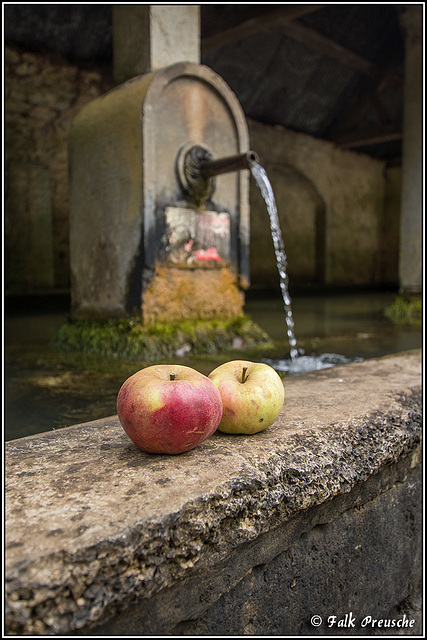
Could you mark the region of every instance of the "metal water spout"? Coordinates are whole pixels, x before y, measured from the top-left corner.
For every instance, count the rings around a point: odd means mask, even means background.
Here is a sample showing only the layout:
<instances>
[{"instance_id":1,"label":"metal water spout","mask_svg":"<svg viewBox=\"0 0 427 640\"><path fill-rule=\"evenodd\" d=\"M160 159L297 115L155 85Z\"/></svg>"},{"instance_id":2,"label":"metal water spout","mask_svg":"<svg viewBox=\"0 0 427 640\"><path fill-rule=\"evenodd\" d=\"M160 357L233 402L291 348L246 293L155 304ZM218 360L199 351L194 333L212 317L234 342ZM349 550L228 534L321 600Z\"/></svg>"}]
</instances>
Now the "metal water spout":
<instances>
[{"instance_id":1,"label":"metal water spout","mask_svg":"<svg viewBox=\"0 0 427 640\"><path fill-rule=\"evenodd\" d=\"M213 193L215 189L215 177L220 175L248 169L259 161L258 156L254 151L250 150L246 152L221 158L215 158L212 152L205 144L194 144L190 142L184 145L179 151L176 162L177 173L180 185L191 201L199 205L203 204Z\"/></svg>"},{"instance_id":2,"label":"metal water spout","mask_svg":"<svg viewBox=\"0 0 427 640\"><path fill-rule=\"evenodd\" d=\"M258 156L255 151L250 150L244 153L219 159L209 158L201 162L200 172L203 177L207 178L217 176L223 174L246 169L250 169L253 164L259 161Z\"/></svg>"}]
</instances>

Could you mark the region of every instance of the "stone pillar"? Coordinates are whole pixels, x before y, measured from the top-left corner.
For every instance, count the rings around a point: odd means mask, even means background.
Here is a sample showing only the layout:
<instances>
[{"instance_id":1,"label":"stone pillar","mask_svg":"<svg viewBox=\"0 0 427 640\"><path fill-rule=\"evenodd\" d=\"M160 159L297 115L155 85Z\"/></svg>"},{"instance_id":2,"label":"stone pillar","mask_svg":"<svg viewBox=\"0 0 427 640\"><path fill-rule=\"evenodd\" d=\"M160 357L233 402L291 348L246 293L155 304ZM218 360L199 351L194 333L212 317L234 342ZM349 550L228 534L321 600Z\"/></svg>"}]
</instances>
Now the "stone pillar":
<instances>
[{"instance_id":1,"label":"stone pillar","mask_svg":"<svg viewBox=\"0 0 427 640\"><path fill-rule=\"evenodd\" d=\"M417 292L421 291L422 256L421 231L422 199L422 35L422 5L408 5L401 10L400 18L405 36L405 72L404 95L403 147L402 158L402 189L399 260L399 279L400 291L404 293Z\"/></svg>"},{"instance_id":2,"label":"stone pillar","mask_svg":"<svg viewBox=\"0 0 427 640\"><path fill-rule=\"evenodd\" d=\"M113 9L114 74L116 82L119 84L135 76L160 69L178 62L189 62L200 63L200 9L198 5L115 5Z\"/></svg>"}]
</instances>

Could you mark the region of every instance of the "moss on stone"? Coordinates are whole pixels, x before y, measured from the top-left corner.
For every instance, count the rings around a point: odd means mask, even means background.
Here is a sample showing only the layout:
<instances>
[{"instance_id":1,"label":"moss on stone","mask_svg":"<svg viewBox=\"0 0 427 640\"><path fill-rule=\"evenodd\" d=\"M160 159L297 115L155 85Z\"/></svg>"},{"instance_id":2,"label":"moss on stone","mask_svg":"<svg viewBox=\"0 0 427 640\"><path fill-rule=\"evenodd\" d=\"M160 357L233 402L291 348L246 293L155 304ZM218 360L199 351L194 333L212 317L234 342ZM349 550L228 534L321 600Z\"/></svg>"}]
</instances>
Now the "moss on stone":
<instances>
[{"instance_id":1,"label":"moss on stone","mask_svg":"<svg viewBox=\"0 0 427 640\"><path fill-rule=\"evenodd\" d=\"M61 325L53 341L54 347L66 351L76 351L120 358L133 359L156 360L168 357L186 354L196 355L216 353L233 349L237 342L241 348L262 345L272 345L269 337L247 314L231 319L221 319L185 321L179 323L161 324L145 327L138 318L115 320L70 320Z\"/></svg>"},{"instance_id":2,"label":"moss on stone","mask_svg":"<svg viewBox=\"0 0 427 640\"><path fill-rule=\"evenodd\" d=\"M236 274L229 267L215 268L193 268L186 269L167 264L157 265L154 275L143 296L141 312L146 326L174 323L182 323L188 321L208 320L217 318L230 319L238 317L243 313L244 295L238 286Z\"/></svg>"},{"instance_id":3,"label":"moss on stone","mask_svg":"<svg viewBox=\"0 0 427 640\"><path fill-rule=\"evenodd\" d=\"M422 299L420 295L415 295L411 296L400 296L395 298L395 299L384 311L385 316L393 323L399 325L408 324L417 325L421 325L422 321Z\"/></svg>"}]
</instances>

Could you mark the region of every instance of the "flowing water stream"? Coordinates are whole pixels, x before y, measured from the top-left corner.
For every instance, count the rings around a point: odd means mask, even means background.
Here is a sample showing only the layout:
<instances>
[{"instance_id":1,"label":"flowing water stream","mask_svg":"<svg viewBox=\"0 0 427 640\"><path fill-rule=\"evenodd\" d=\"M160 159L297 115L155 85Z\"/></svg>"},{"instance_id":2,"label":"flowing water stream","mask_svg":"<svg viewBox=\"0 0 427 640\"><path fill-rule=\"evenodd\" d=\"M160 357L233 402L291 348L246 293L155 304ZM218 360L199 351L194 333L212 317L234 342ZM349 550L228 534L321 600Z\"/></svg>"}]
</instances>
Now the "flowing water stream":
<instances>
[{"instance_id":1,"label":"flowing water stream","mask_svg":"<svg viewBox=\"0 0 427 640\"><path fill-rule=\"evenodd\" d=\"M265 169L255 161L250 168L253 177L262 194L267 209L279 276L280 287L284 305L288 339L290 347L290 359L270 360L266 361L277 370L292 374L302 373L331 367L337 364L341 364L356 360L361 360L361 358L350 359L338 354L326 353L319 356L311 355L305 355L303 350L297 348L297 343L294 330L294 323L291 300L289 293L289 282L287 270L288 266L287 259L274 193Z\"/></svg>"},{"instance_id":2,"label":"flowing water stream","mask_svg":"<svg viewBox=\"0 0 427 640\"><path fill-rule=\"evenodd\" d=\"M256 183L260 190L265 202L269 217L271 233L273 241L279 277L280 285L285 311L285 319L287 327L287 332L290 348L290 356L292 362L298 357L297 343L294 331L294 324L291 301L289 293L289 283L287 271L287 258L283 239L274 195L272 187L265 170L260 164L254 163L251 167L251 171Z\"/></svg>"}]
</instances>

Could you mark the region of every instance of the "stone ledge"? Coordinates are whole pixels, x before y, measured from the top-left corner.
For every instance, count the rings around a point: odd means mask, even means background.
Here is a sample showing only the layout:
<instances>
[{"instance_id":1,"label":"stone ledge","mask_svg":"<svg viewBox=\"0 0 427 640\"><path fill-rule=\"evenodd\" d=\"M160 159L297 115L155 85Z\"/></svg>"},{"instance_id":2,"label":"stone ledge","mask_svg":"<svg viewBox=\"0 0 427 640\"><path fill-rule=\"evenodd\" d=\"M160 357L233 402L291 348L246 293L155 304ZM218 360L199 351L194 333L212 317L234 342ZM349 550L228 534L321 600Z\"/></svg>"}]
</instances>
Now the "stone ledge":
<instances>
[{"instance_id":1,"label":"stone ledge","mask_svg":"<svg viewBox=\"0 0 427 640\"><path fill-rule=\"evenodd\" d=\"M296 628L302 636L319 635L309 621L312 614L344 614L351 609L357 616L359 623L354 630L346 629L346 635L360 634L363 630L359 624L365 612L375 618L402 618L399 605L390 613L390 603L413 602L421 572L421 500L420 467L412 468L415 454L411 452L396 463L390 464L364 482L360 482L349 492L302 511L249 542L238 546L221 562L191 572L190 576L161 591L152 598L141 599L105 624L83 628L77 635L119 636L124 635L190 635L194 637L244 635L270 636L274 635L294 637ZM418 625L413 631L421 630L419 615L407 606L406 614ZM324 623L317 632L327 631L330 636L342 633L342 629L329 630Z\"/></svg>"},{"instance_id":2,"label":"stone ledge","mask_svg":"<svg viewBox=\"0 0 427 640\"><path fill-rule=\"evenodd\" d=\"M8 634L64 634L103 624L135 603L150 598L188 578L222 563L244 545L251 544L265 533L289 521L295 515L346 494L404 456L414 468L419 462L421 430L421 355L419 351L342 366L285 380L285 405L276 423L258 435L245 437L217 433L194 450L178 456L150 455L137 450L121 429L116 416L10 442L6 444L7 514L6 556L7 628Z\"/></svg>"}]
</instances>

